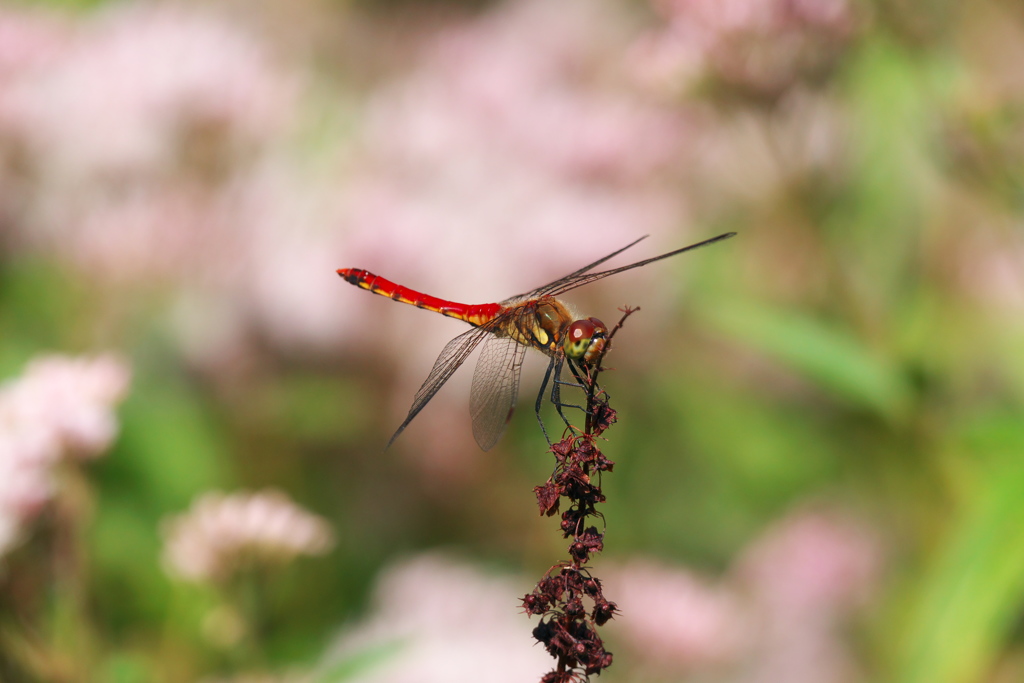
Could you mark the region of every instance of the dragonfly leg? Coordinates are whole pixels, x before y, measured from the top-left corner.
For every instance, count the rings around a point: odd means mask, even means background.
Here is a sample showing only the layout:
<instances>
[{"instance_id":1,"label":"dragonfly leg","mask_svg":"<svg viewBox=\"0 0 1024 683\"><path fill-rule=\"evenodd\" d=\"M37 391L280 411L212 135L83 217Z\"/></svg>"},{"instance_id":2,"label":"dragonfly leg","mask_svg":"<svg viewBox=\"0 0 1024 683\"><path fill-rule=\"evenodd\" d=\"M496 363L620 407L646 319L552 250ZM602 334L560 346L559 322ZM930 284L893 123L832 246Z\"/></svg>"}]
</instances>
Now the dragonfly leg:
<instances>
[{"instance_id":1,"label":"dragonfly leg","mask_svg":"<svg viewBox=\"0 0 1024 683\"><path fill-rule=\"evenodd\" d=\"M575 426L571 424L563 412L563 407L576 408L586 412L586 408L576 404L565 403L561 401L560 392L560 387L564 385L573 387L584 388L583 384L578 384L571 382L561 381L560 376L562 365L561 358L556 364L553 359L554 371L554 379L552 384L551 401L555 407L558 414L566 425L570 430L579 431ZM580 379L572 359L566 359L571 370L576 378Z\"/></svg>"},{"instance_id":2,"label":"dragonfly leg","mask_svg":"<svg viewBox=\"0 0 1024 683\"><path fill-rule=\"evenodd\" d=\"M570 360L569 365L571 371L578 383L563 382L565 384L577 387L586 390L587 388L586 379L581 375L576 363Z\"/></svg>"},{"instance_id":3,"label":"dragonfly leg","mask_svg":"<svg viewBox=\"0 0 1024 683\"><path fill-rule=\"evenodd\" d=\"M581 389L586 389L585 385L581 383L567 381L559 379L556 381L559 386L566 386Z\"/></svg>"},{"instance_id":4,"label":"dragonfly leg","mask_svg":"<svg viewBox=\"0 0 1024 683\"><path fill-rule=\"evenodd\" d=\"M556 362L556 358L552 358L545 372L537 398L535 405L535 413L543 434L550 447L552 443L550 439L541 415L541 409L547 385L551 377L553 368Z\"/></svg>"},{"instance_id":5,"label":"dragonfly leg","mask_svg":"<svg viewBox=\"0 0 1024 683\"><path fill-rule=\"evenodd\" d=\"M565 381L558 378L555 380L560 388L562 386L567 386L580 389L586 391L587 388L586 381L580 372L575 362L571 359L567 359L567 363L574 376L579 381L575 382ZM559 398L557 405L579 409L585 413L589 412L586 407L576 404L563 403ZM555 394L553 391L553 402Z\"/></svg>"}]
</instances>

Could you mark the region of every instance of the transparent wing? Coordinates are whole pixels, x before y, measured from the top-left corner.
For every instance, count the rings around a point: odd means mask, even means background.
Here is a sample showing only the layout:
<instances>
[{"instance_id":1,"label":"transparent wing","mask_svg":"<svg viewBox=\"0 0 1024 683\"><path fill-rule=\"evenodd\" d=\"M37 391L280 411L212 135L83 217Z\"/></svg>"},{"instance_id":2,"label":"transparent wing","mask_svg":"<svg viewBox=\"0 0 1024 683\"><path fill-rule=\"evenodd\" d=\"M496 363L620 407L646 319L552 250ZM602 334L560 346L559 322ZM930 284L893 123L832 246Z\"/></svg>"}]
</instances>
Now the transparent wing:
<instances>
[{"instance_id":1,"label":"transparent wing","mask_svg":"<svg viewBox=\"0 0 1024 683\"><path fill-rule=\"evenodd\" d=\"M538 296L544 295L557 296L565 292L606 277L676 255L702 247L733 237L736 233L730 232L657 256L628 265L613 269L596 273L587 273L595 264L537 290L532 294ZM609 257L597 262L601 263ZM627 245L624 249L633 245Z\"/></svg>"},{"instance_id":2,"label":"transparent wing","mask_svg":"<svg viewBox=\"0 0 1024 683\"><path fill-rule=\"evenodd\" d=\"M493 334L489 324L469 330L448 342L438 357L430 373L416 394L413 403L405 420L390 439L385 449L389 447L455 372L472 352L484 339Z\"/></svg>"},{"instance_id":3,"label":"transparent wing","mask_svg":"<svg viewBox=\"0 0 1024 683\"><path fill-rule=\"evenodd\" d=\"M470 407L474 436L480 448L486 451L493 447L503 434L515 408L521 373L521 368L527 347L508 337L491 336L485 343L475 369L470 398Z\"/></svg>"},{"instance_id":4,"label":"transparent wing","mask_svg":"<svg viewBox=\"0 0 1024 683\"><path fill-rule=\"evenodd\" d=\"M601 264L635 245L648 237L645 235L636 240L596 261L573 272L553 282L549 283L530 292L518 295L505 300L505 302L510 302L526 298L534 298L550 292L548 291L574 281L580 276Z\"/></svg>"},{"instance_id":5,"label":"transparent wing","mask_svg":"<svg viewBox=\"0 0 1024 683\"><path fill-rule=\"evenodd\" d=\"M635 268L732 237L737 233L726 233L704 241L664 254L622 267L596 273L588 273L594 268L635 245L647 237L646 235L609 254L602 258L559 279L531 291L506 300L502 303L507 303L523 299L540 297L546 295L554 296L614 274Z\"/></svg>"}]
</instances>

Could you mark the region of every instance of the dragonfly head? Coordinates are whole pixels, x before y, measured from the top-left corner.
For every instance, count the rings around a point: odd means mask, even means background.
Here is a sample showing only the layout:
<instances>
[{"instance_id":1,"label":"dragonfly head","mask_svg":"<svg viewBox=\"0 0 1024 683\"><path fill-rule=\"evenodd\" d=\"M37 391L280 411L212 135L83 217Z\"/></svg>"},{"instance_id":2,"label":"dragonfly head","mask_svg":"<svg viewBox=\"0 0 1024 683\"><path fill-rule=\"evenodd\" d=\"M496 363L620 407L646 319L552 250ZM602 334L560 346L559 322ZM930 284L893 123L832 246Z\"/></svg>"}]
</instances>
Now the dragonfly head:
<instances>
[{"instance_id":1,"label":"dragonfly head","mask_svg":"<svg viewBox=\"0 0 1024 683\"><path fill-rule=\"evenodd\" d=\"M596 362L603 350L606 343L607 328L598 318L591 318L574 321L568 328L563 343L563 348L566 356L575 360L580 360L587 365Z\"/></svg>"}]
</instances>

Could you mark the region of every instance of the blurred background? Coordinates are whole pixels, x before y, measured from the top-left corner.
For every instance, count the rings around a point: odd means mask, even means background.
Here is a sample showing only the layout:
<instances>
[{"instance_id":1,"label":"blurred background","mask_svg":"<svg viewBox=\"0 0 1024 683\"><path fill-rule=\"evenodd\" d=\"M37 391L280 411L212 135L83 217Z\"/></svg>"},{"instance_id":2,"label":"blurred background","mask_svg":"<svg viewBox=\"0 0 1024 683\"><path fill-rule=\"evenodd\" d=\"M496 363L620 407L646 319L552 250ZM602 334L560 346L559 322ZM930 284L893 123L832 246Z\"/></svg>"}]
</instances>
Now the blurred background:
<instances>
[{"instance_id":1,"label":"blurred background","mask_svg":"<svg viewBox=\"0 0 1024 683\"><path fill-rule=\"evenodd\" d=\"M475 303L501 300L553 280L644 235L651 236L608 265L622 265L734 229L737 238L574 290L564 298L610 324L624 305L642 307L617 336L602 381L620 415L602 450L618 465L604 481L605 550L591 565L622 612L603 632L616 661L601 681L795 683L1024 681L1024 250L1024 9L1019 3L880 0L472 0L306 0L122 2L55 0L0 3L0 543L0 679L7 681L338 681L410 683L537 680L552 667L518 601L567 550L555 519L539 517L533 492L554 466L531 410L543 359L528 361L520 410L498 448L483 454L473 442L467 408L471 367L463 368L388 451L382 452L443 345L465 325L354 289L333 272L359 266L439 297Z\"/></svg>"}]
</instances>

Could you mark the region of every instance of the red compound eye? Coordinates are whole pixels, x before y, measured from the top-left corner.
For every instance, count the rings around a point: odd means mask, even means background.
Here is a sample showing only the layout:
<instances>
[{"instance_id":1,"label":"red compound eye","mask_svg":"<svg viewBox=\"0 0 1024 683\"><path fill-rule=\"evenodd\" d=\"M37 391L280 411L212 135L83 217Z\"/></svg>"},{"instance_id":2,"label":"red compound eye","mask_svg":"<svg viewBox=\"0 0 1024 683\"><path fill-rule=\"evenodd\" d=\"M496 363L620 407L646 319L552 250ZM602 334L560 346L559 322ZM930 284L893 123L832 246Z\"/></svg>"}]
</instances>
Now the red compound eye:
<instances>
[{"instance_id":1,"label":"red compound eye","mask_svg":"<svg viewBox=\"0 0 1024 683\"><path fill-rule=\"evenodd\" d=\"M567 356L576 360L582 360L588 363L593 361L600 353L604 346L604 338L606 331L604 324L596 318L575 321L567 329L566 336L563 342L563 347Z\"/></svg>"},{"instance_id":2,"label":"red compound eye","mask_svg":"<svg viewBox=\"0 0 1024 683\"><path fill-rule=\"evenodd\" d=\"M593 336L596 330L596 326L593 321L589 320L579 320L571 324L568 329L568 337L573 343L578 342L589 341Z\"/></svg>"}]
</instances>

